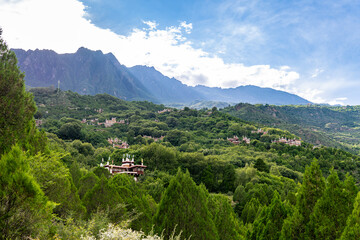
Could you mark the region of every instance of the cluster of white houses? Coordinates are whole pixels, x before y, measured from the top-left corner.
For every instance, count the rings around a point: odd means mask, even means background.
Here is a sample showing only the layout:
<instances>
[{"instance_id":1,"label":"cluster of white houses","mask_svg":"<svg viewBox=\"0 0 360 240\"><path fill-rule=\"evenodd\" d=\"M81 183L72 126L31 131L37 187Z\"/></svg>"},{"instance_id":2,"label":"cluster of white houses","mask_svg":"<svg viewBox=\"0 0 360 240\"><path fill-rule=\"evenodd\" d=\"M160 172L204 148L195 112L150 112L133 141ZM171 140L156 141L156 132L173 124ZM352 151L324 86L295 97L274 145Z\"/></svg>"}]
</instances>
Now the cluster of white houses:
<instances>
[{"instance_id":1,"label":"cluster of white houses","mask_svg":"<svg viewBox=\"0 0 360 240\"><path fill-rule=\"evenodd\" d=\"M118 174L127 174L135 177L135 181L139 176L144 174L144 171L147 166L143 165L143 160L141 161L141 165L136 165L134 162L134 155L131 159L130 155L127 154L123 156L122 161L122 165L114 165L114 163L110 164L109 161L105 164L103 163L103 159L100 165L100 167L101 167L107 168L111 175Z\"/></svg>"}]
</instances>

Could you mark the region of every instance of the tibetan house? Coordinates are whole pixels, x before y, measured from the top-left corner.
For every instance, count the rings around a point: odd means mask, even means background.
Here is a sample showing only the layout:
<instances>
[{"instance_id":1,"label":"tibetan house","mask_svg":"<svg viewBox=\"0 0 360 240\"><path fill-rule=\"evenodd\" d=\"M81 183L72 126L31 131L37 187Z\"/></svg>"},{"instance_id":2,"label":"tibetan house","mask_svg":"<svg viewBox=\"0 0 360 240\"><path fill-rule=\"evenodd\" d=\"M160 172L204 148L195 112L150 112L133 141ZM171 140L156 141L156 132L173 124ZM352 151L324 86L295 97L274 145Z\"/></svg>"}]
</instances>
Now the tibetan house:
<instances>
[{"instance_id":1,"label":"tibetan house","mask_svg":"<svg viewBox=\"0 0 360 240\"><path fill-rule=\"evenodd\" d=\"M131 160L130 157L130 155L126 155L126 157L124 156L122 160L122 164L121 166L112 164L109 164L109 160L105 165L102 163L99 165L109 170L110 174L114 175L115 174L126 174L134 176L136 178L139 176L144 174L144 171L146 167L147 166L143 165L143 161L142 160L141 165L135 165L134 160L134 156Z\"/></svg>"}]
</instances>

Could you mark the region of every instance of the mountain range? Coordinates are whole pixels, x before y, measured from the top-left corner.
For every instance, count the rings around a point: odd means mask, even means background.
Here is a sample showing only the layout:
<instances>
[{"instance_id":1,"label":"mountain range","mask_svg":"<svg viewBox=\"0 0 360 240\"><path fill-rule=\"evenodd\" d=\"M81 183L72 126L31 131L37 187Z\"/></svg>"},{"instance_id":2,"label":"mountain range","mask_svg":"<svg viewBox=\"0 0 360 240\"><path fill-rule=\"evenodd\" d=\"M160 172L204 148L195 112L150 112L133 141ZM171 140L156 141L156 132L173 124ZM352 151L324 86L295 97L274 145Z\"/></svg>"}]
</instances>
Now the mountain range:
<instances>
[{"instance_id":1,"label":"mountain range","mask_svg":"<svg viewBox=\"0 0 360 240\"><path fill-rule=\"evenodd\" d=\"M255 86L240 86L236 88L231 88L225 89L214 87L208 87L199 85L194 87L185 85L175 78L170 78L164 75L153 67L141 66L136 66L129 68L119 63L112 53L104 54L100 51L93 51L82 47L77 50L77 52L69 54L58 54L51 50L31 50L13 49L18 59L18 64L21 70L25 72L25 82L28 87L40 87L59 86L63 90L71 90L82 94L93 95L101 93L106 93L125 100L147 100L155 103L172 104L185 104L204 102L214 105L220 104L220 106L242 102L254 104L258 103L280 105L302 105L310 103L309 101L293 94L268 88L262 88Z\"/></svg>"}]
</instances>

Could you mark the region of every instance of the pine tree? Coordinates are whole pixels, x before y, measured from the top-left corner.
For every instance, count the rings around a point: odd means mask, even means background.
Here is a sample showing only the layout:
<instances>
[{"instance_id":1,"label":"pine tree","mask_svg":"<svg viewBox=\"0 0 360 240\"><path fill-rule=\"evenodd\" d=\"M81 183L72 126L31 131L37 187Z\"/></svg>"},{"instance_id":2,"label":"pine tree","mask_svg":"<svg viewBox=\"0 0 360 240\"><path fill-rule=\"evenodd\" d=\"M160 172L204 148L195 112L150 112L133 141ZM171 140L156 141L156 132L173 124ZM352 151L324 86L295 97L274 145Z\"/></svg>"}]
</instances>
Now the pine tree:
<instances>
[{"instance_id":1,"label":"pine tree","mask_svg":"<svg viewBox=\"0 0 360 240\"><path fill-rule=\"evenodd\" d=\"M310 221L306 229L307 237L311 239L335 239L339 238L346 225L346 221L353 208L353 203L356 193L354 190L356 189L354 180L353 180L348 176L345 184L340 181L336 172L333 169L327 180L326 188L323 195L316 204L313 212L310 217Z\"/></svg>"},{"instance_id":2,"label":"pine tree","mask_svg":"<svg viewBox=\"0 0 360 240\"><path fill-rule=\"evenodd\" d=\"M7 45L1 37L2 30L0 28L0 155L10 150L12 145L16 143L26 150L28 150L33 154L39 151L44 151L46 146L46 139L45 134L38 131L35 126L35 122L33 118L36 108L35 103L31 94L25 91L24 75L19 69L17 65L17 59L15 53L8 49Z\"/></svg>"},{"instance_id":3,"label":"pine tree","mask_svg":"<svg viewBox=\"0 0 360 240\"><path fill-rule=\"evenodd\" d=\"M205 188L197 186L190 176L188 170L185 174L179 169L175 177L172 179L161 200L156 214L154 218L155 228L156 232L160 234L164 231L165 238L168 238L176 227L176 235L182 230L182 237L189 238L191 235L191 239L203 239L205 240L218 239L217 231L214 223L212 219L212 216L208 209L208 194Z\"/></svg>"}]
</instances>

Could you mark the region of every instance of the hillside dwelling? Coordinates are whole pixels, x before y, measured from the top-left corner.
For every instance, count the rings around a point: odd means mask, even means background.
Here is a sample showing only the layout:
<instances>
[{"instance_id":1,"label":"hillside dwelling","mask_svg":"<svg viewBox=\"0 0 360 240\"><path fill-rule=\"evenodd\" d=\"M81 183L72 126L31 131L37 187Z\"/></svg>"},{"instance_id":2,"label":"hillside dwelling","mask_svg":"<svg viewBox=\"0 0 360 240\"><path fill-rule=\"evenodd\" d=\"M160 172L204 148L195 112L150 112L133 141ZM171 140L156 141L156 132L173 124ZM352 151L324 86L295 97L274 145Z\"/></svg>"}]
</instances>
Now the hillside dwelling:
<instances>
[{"instance_id":1,"label":"hillside dwelling","mask_svg":"<svg viewBox=\"0 0 360 240\"><path fill-rule=\"evenodd\" d=\"M242 141L246 143L246 144L250 144L250 138L248 138L245 136L243 136Z\"/></svg>"},{"instance_id":2,"label":"hillside dwelling","mask_svg":"<svg viewBox=\"0 0 360 240\"><path fill-rule=\"evenodd\" d=\"M256 133L260 134L265 135L269 132L267 131L262 130L264 129L258 128L258 129L254 131L254 130L250 132L252 133Z\"/></svg>"},{"instance_id":3,"label":"hillside dwelling","mask_svg":"<svg viewBox=\"0 0 360 240\"><path fill-rule=\"evenodd\" d=\"M134 176L135 180L137 180L137 177L144 174L144 171L147 166L143 165L143 160L141 161L141 165L135 165L134 160L134 155L131 160L130 155L126 154L126 156L124 155L122 160L122 164L121 166L117 165L114 165L114 163L110 164L109 161L104 165L103 163L103 159L102 158L102 163L100 163L100 167L103 167L109 170L110 174L114 175L115 174L127 174L133 176ZM109 159L110 161L110 156Z\"/></svg>"},{"instance_id":4,"label":"hillside dwelling","mask_svg":"<svg viewBox=\"0 0 360 240\"><path fill-rule=\"evenodd\" d=\"M117 121L115 117L114 117L112 118L111 119L111 120L106 119L104 123L98 123L98 125L103 125L107 128L108 127L110 127L115 124L125 124L125 120L123 120Z\"/></svg>"},{"instance_id":5,"label":"hillside dwelling","mask_svg":"<svg viewBox=\"0 0 360 240\"><path fill-rule=\"evenodd\" d=\"M236 145L240 143L239 138L237 136L233 136L233 138L227 138L227 140L234 144L236 144Z\"/></svg>"},{"instance_id":6,"label":"hillside dwelling","mask_svg":"<svg viewBox=\"0 0 360 240\"><path fill-rule=\"evenodd\" d=\"M35 123L37 127L43 124L43 121L39 119L35 119Z\"/></svg>"},{"instance_id":7,"label":"hillside dwelling","mask_svg":"<svg viewBox=\"0 0 360 240\"><path fill-rule=\"evenodd\" d=\"M116 138L112 139L114 138L109 138L107 139L108 143L112 145L114 148L125 149L129 148L129 144L125 141L122 141L120 138L119 140L116 136Z\"/></svg>"},{"instance_id":8,"label":"hillside dwelling","mask_svg":"<svg viewBox=\"0 0 360 240\"><path fill-rule=\"evenodd\" d=\"M158 114L161 114L166 112L170 112L173 110L171 109L165 109L157 111Z\"/></svg>"},{"instance_id":9,"label":"hillside dwelling","mask_svg":"<svg viewBox=\"0 0 360 240\"><path fill-rule=\"evenodd\" d=\"M292 146L301 146L301 140L295 139L288 139L283 137L278 140L273 140L272 143L282 143Z\"/></svg>"}]
</instances>

